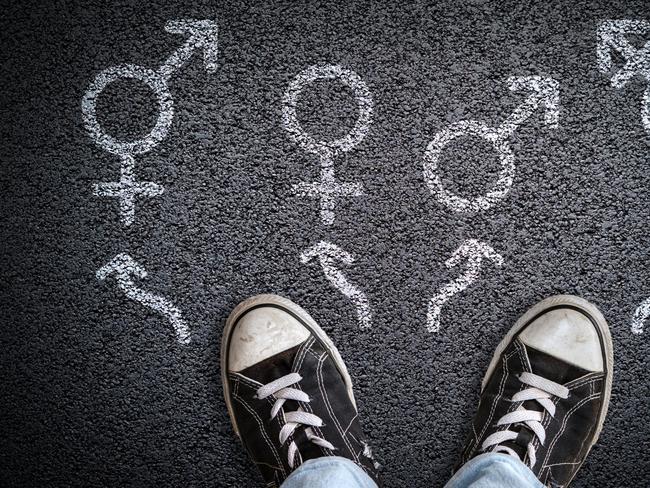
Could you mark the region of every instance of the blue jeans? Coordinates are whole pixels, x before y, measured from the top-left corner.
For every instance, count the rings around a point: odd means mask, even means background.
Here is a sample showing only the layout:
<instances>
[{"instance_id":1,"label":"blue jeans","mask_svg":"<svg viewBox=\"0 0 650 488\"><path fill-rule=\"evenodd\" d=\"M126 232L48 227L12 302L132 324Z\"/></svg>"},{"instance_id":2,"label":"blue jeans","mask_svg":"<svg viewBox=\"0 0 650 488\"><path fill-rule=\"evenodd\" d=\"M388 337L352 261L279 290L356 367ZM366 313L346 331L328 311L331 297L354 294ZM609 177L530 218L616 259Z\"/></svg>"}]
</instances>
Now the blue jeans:
<instances>
[{"instance_id":1,"label":"blue jeans","mask_svg":"<svg viewBox=\"0 0 650 488\"><path fill-rule=\"evenodd\" d=\"M451 479L444 488L544 488L529 468L514 457L502 454L490 453L485 453L474 458L465 464ZM361 468L348 459L339 457L324 457L306 461L282 483L282 488L378 488L372 480Z\"/></svg>"}]
</instances>

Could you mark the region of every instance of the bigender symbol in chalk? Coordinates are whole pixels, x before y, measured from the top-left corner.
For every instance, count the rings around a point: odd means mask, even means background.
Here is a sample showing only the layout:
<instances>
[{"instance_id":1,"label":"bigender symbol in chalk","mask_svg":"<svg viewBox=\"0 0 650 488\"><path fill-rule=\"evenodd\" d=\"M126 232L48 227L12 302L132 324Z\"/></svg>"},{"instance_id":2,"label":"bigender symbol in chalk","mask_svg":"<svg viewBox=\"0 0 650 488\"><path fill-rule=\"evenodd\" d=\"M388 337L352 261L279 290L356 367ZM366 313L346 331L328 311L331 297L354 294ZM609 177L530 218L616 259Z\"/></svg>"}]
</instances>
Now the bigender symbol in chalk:
<instances>
[{"instance_id":1,"label":"bigender symbol in chalk","mask_svg":"<svg viewBox=\"0 0 650 488\"><path fill-rule=\"evenodd\" d=\"M290 84L283 98L283 123L292 140L306 151L319 156L321 166L320 181L312 183L301 183L293 186L298 195L320 198L320 210L322 222L326 225L333 224L335 215L336 199L342 197L363 195L363 186L358 183L341 183L336 179L333 163L335 157L352 149L362 141L368 132L372 119L373 103L371 94L367 86L355 72L334 65L313 66L298 74ZM298 99L305 87L319 80L338 80L352 90L358 105L358 117L355 125L345 137L331 141L317 141L303 130L297 118L296 109Z\"/></svg>"},{"instance_id":2,"label":"bigender symbol in chalk","mask_svg":"<svg viewBox=\"0 0 650 488\"><path fill-rule=\"evenodd\" d=\"M598 36L597 53L599 70L603 73L610 73L613 67L612 58L612 50L619 52L625 60L625 64L611 76L611 85L616 88L621 88L626 85L629 80L636 75L644 77L647 83L642 101L641 112L642 122L646 131L650 133L650 41L646 41L642 48L636 48L629 42L626 36L630 35L647 36L650 32L650 22L634 20L607 20L600 23L598 27Z\"/></svg>"},{"instance_id":3,"label":"bigender symbol in chalk","mask_svg":"<svg viewBox=\"0 0 650 488\"><path fill-rule=\"evenodd\" d=\"M119 288L128 298L141 304L161 314L166 317L174 328L176 333L177 340L182 343L186 344L190 342L190 333L187 325L182 316L181 311L166 298L147 292L136 286L132 277L142 279L147 276L146 270L131 258L128 254L120 253L95 273L97 277L101 282L111 275L114 275Z\"/></svg>"},{"instance_id":4,"label":"bigender symbol in chalk","mask_svg":"<svg viewBox=\"0 0 650 488\"><path fill-rule=\"evenodd\" d=\"M559 84L555 79L535 76L509 77L508 86L511 91L526 90L532 92L499 127L493 128L475 120L460 121L439 132L429 144L424 157L424 174L427 185L439 202L458 212L475 212L487 209L506 196L512 185L515 171L514 156L508 142L509 136L541 106L544 111L544 122L552 128L558 128L559 110ZM444 148L455 139L466 136L473 136L482 138L490 142L499 155L501 168L497 181L485 195L470 199L458 196L445 189L437 172L439 159Z\"/></svg>"},{"instance_id":5,"label":"bigender symbol in chalk","mask_svg":"<svg viewBox=\"0 0 650 488\"><path fill-rule=\"evenodd\" d=\"M478 279L483 260L488 259L495 263L498 267L502 266L504 261L503 257L487 244L473 239L469 239L460 246L445 263L446 267L451 269L466 261L466 268L464 274L442 287L435 296L431 298L428 308L427 321L427 329L431 332L438 332L440 325L440 317L442 306L453 296L465 290Z\"/></svg>"},{"instance_id":6,"label":"bigender symbol in chalk","mask_svg":"<svg viewBox=\"0 0 650 488\"><path fill-rule=\"evenodd\" d=\"M650 315L650 298L648 298L636 309L634 313L632 322L631 331L635 334L642 334L644 330L644 323Z\"/></svg>"},{"instance_id":7,"label":"bigender symbol in chalk","mask_svg":"<svg viewBox=\"0 0 650 488\"><path fill-rule=\"evenodd\" d=\"M334 287L351 300L355 306L359 324L361 328L370 328L372 317L368 300L365 294L349 282L345 276L338 268L335 264L337 261L350 266L354 261L354 257L336 245L322 241L321 242L303 252L300 257L302 263L307 263L317 257L326 277Z\"/></svg>"},{"instance_id":8,"label":"bigender symbol in chalk","mask_svg":"<svg viewBox=\"0 0 650 488\"><path fill-rule=\"evenodd\" d=\"M151 197L159 195L164 191L162 186L152 182L138 182L134 174L135 155L148 152L166 137L173 119L173 99L168 87L168 81L174 72L186 63L197 49L203 50L203 60L206 71L212 74L217 69L217 23L209 20L185 20L169 21L164 28L170 33L188 35L187 41L176 51L155 71L141 66L128 64L108 68L97 75L82 99L82 109L85 126L90 136L98 146L120 158L121 164L121 176L118 182L103 182L94 185L94 195L118 198L120 205L120 219L124 226L130 226L135 218L135 197ZM154 93L157 99L159 112L156 124L148 135L136 141L120 141L106 133L99 123L96 113L97 98L108 85L120 79L136 79L147 85Z\"/></svg>"}]
</instances>

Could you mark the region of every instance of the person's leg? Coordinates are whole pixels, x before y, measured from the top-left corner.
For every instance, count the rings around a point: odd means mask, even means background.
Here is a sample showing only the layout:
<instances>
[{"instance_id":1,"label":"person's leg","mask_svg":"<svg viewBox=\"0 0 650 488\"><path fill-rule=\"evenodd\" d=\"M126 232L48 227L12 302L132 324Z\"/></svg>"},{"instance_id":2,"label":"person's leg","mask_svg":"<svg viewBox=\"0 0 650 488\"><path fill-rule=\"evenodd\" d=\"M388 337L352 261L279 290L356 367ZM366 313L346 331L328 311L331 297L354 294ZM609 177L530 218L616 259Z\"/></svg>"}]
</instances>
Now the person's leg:
<instances>
[{"instance_id":1,"label":"person's leg","mask_svg":"<svg viewBox=\"0 0 650 488\"><path fill-rule=\"evenodd\" d=\"M377 484L358 465L346 458L338 457L321 457L306 461L292 473L288 477L281 486L281 488L335 488L339 487L352 488L377 488Z\"/></svg>"},{"instance_id":2,"label":"person's leg","mask_svg":"<svg viewBox=\"0 0 650 488\"><path fill-rule=\"evenodd\" d=\"M498 347L482 383L479 406L459 464L460 468L448 487L531 487L531 475L546 486L568 486L601 432L610 399L613 368L613 347L607 323L595 306L580 298L566 295L549 298L536 305L520 318Z\"/></svg>"},{"instance_id":3,"label":"person's leg","mask_svg":"<svg viewBox=\"0 0 650 488\"><path fill-rule=\"evenodd\" d=\"M522 462L514 457L498 453L484 453L470 460L462 466L445 486L447 488L545 488L529 468Z\"/></svg>"},{"instance_id":4,"label":"person's leg","mask_svg":"<svg viewBox=\"0 0 650 488\"><path fill-rule=\"evenodd\" d=\"M377 470L360 425L350 377L343 361L329 337L302 308L288 300L274 295L260 295L247 300L236 307L227 321L222 340L221 367L225 399L234 429L262 474L267 487L290 487L350 486L354 488L376 487Z\"/></svg>"}]
</instances>

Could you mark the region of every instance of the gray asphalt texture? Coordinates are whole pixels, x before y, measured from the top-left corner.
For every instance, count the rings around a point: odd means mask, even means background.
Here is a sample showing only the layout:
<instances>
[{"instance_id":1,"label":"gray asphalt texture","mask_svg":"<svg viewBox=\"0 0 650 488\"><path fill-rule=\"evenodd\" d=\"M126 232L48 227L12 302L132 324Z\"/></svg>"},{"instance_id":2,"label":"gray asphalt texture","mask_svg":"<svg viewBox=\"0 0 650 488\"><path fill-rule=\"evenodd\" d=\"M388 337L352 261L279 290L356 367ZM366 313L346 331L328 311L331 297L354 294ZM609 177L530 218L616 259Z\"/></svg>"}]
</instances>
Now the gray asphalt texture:
<instances>
[{"instance_id":1,"label":"gray asphalt texture","mask_svg":"<svg viewBox=\"0 0 650 488\"><path fill-rule=\"evenodd\" d=\"M284 295L305 307L332 337L351 371L363 423L388 486L441 486L448 478L470 425L483 373L499 340L528 307L554 293L577 293L599 306L611 325L616 359L612 401L603 434L574 482L575 487L645 486L650 482L649 334L633 335L629 328L634 309L650 295L648 135L641 124L640 107L646 82L637 77L619 90L596 67L596 25L602 19L650 19L650 5L645 1L502 2L171 2L50 2L5 4L2 20L1 158L2 212L0 378L0 487L154 487L262 486L261 478L234 436L222 397L218 351L225 319L237 302L263 291ZM219 26L218 70L208 75L197 55L169 81L176 112L168 137L149 153L136 157L136 175L165 186L164 195L138 201L135 222L129 229L120 224L116 200L93 196L92 184L119 178L119 159L97 147L84 128L80 100L100 70L126 62L156 68L184 39L164 31L166 21L179 18L215 19ZM517 168L511 192L498 205L477 214L458 214L438 203L425 184L422 168L424 151L435 134L452 123L472 118L496 127L527 95L508 91L506 80L511 75L545 75L560 81L560 129L548 129L539 110L510 138ZM374 120L365 141L334 162L339 180L364 184L366 196L342 199L331 227L320 223L317 200L293 194L292 184L319 178L319 160L293 144L282 124L282 97L290 81L303 69L319 63L339 64L356 72L367 84L374 98ZM181 309L193 335L190 345L179 344L165 318L124 296L111 280L98 282L94 272L119 252L127 252L150 273L138 286L168 298ZM448 189L465 196L480 195L494 182L500 166L493 148L477 139L461 139L447 147L439 169ZM132 139L148 132L158 114L153 96L136 81L112 84L97 101L100 121L114 136ZM479 280L444 306L438 334L425 331L427 300L461 271L443 263L466 238L484 241L505 257L502 269L486 262ZM357 109L350 91L333 81L306 90L297 111L305 129L324 138L338 138L353 126ZM317 264L302 265L299 253L323 239L357 256L343 271L368 297L374 314L372 329L360 330L352 303L329 284Z\"/></svg>"}]
</instances>

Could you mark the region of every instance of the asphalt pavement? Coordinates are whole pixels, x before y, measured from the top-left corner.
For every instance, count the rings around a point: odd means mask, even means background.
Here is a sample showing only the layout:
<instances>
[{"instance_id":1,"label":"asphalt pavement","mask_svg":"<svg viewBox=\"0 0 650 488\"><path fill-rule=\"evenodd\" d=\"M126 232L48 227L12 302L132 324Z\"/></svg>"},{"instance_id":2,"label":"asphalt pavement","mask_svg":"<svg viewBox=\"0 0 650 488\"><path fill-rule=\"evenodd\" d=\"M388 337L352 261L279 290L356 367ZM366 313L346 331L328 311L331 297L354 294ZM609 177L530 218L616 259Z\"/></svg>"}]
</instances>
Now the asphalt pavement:
<instances>
[{"instance_id":1,"label":"asphalt pavement","mask_svg":"<svg viewBox=\"0 0 650 488\"><path fill-rule=\"evenodd\" d=\"M573 487L624 487L650 484L650 323L643 332L643 302L650 296L649 173L650 120L643 120L647 81L643 75L644 43L650 40L650 4L643 1L500 2L276 1L223 2L162 0L150 2L5 2L0 23L2 73L0 139L2 252L0 256L0 487L261 487L263 482L233 433L222 396L218 347L227 315L241 300L263 291L284 295L306 308L336 342L353 378L360 415L387 486L442 487L456 461L476 406L481 379L497 343L525 310L550 294L575 293L596 303L610 323L615 351L613 395L605 427ZM322 242L308 261L300 255ZM456 266L446 262L460 249Z\"/></svg>"}]
</instances>

